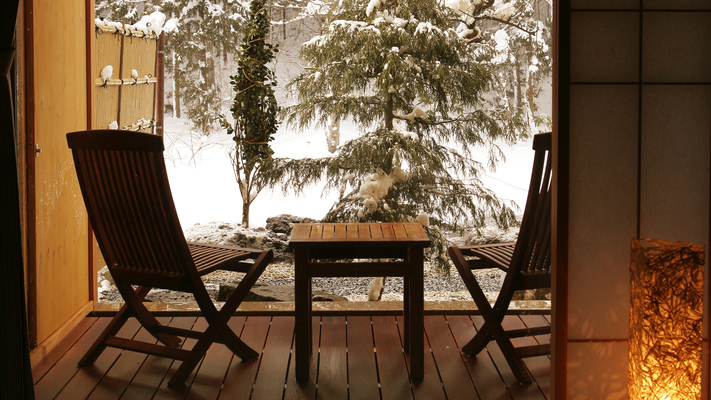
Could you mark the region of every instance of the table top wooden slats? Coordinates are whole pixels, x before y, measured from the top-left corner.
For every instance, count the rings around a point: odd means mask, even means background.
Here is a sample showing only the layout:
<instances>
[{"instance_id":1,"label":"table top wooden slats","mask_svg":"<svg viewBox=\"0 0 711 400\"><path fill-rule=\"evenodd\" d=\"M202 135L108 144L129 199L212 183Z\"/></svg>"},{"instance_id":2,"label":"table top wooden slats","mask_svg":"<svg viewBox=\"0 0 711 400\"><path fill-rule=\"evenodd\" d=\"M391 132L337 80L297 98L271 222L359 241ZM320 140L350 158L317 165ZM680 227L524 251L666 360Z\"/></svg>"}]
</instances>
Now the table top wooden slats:
<instances>
[{"instance_id":1,"label":"table top wooden slats","mask_svg":"<svg viewBox=\"0 0 711 400\"><path fill-rule=\"evenodd\" d=\"M407 222L403 223L317 223L295 224L288 245L293 248L304 247L309 247L315 244L326 247L350 245L356 242L360 245L379 247L428 247L430 242L421 224L414 222Z\"/></svg>"}]
</instances>

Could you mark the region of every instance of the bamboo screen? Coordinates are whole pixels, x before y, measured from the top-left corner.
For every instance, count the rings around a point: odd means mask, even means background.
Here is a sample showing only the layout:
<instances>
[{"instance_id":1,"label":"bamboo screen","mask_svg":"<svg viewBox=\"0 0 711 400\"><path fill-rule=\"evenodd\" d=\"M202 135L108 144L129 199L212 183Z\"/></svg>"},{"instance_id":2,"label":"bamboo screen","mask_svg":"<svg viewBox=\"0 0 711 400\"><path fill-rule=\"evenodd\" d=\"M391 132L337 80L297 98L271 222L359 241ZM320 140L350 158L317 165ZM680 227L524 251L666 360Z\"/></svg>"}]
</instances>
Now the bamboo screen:
<instances>
[{"instance_id":1,"label":"bamboo screen","mask_svg":"<svg viewBox=\"0 0 711 400\"><path fill-rule=\"evenodd\" d=\"M95 30L96 44L94 48L95 54L94 73L96 88L96 101L94 107L94 129L115 128L152 133L155 125L155 101L157 81L156 66L156 59L158 38L154 35L147 35L141 31L131 30L118 27L114 24L108 25L97 24ZM111 75L107 72L111 69Z\"/></svg>"}]
</instances>

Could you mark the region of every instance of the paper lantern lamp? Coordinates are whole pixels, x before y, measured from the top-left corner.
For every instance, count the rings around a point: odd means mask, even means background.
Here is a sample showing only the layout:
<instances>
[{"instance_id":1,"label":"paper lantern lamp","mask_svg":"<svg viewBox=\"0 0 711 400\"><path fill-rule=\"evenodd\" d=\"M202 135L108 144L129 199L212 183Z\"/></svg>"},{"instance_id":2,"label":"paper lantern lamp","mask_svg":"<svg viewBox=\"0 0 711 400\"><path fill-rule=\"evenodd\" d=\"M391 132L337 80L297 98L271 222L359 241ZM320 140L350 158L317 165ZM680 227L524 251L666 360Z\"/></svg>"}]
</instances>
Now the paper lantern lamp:
<instances>
[{"instance_id":1,"label":"paper lantern lamp","mask_svg":"<svg viewBox=\"0 0 711 400\"><path fill-rule=\"evenodd\" d=\"M652 239L632 240L631 261L631 289L629 351L629 398L633 400L639 399L658 400L701 399L702 352L703 283L704 246L682 242L671 242Z\"/></svg>"}]
</instances>

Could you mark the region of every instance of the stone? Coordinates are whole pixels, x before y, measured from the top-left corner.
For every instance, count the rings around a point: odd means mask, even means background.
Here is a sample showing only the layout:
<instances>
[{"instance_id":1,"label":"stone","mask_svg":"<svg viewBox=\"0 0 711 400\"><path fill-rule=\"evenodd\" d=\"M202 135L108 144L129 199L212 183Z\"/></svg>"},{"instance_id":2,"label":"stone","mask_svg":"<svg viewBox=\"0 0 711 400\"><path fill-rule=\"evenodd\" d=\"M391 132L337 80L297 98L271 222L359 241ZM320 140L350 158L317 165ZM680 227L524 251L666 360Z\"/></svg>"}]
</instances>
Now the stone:
<instances>
[{"instance_id":1,"label":"stone","mask_svg":"<svg viewBox=\"0 0 711 400\"><path fill-rule=\"evenodd\" d=\"M257 283L252 288L250 292L246 297L244 301L259 301L282 302L293 302L295 299L293 286L269 285L265 285ZM349 301L344 297L320 291L312 291L312 301ZM219 291L217 297L217 301L226 301L229 296L233 293L236 288L238 283L229 283L225 284L220 284Z\"/></svg>"},{"instance_id":2,"label":"stone","mask_svg":"<svg viewBox=\"0 0 711 400\"><path fill-rule=\"evenodd\" d=\"M317 222L313 219L285 214L267 218L266 229L261 227L246 229L239 224L218 223L204 224L197 224L187 231L187 237L189 241L258 249L273 249L275 262L293 262L293 252L288 246L289 237L294 223L311 222Z\"/></svg>"},{"instance_id":3,"label":"stone","mask_svg":"<svg viewBox=\"0 0 711 400\"><path fill-rule=\"evenodd\" d=\"M300 217L287 214L283 214L273 217L267 218L266 223L266 230L270 231L276 234L280 233L285 234L287 238L292 231L294 223L312 223L317 221L310 218Z\"/></svg>"},{"instance_id":4,"label":"stone","mask_svg":"<svg viewBox=\"0 0 711 400\"><path fill-rule=\"evenodd\" d=\"M108 281L109 285L114 285L115 283L109 271L108 266L105 265L104 267L100 269L97 273L97 280L100 284L104 281Z\"/></svg>"},{"instance_id":5,"label":"stone","mask_svg":"<svg viewBox=\"0 0 711 400\"><path fill-rule=\"evenodd\" d=\"M551 293L550 288L540 288L536 289L531 289L519 291L514 292L512 300L551 300Z\"/></svg>"}]
</instances>

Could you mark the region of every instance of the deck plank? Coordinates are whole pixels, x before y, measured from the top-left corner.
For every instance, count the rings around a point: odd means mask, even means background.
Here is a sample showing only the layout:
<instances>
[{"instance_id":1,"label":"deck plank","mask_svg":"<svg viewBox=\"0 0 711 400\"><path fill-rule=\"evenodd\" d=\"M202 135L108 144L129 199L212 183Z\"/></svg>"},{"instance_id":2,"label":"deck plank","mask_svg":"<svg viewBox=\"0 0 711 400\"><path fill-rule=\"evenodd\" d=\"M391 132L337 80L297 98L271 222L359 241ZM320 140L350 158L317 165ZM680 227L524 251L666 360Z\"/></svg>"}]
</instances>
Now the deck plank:
<instances>
[{"instance_id":1,"label":"deck plank","mask_svg":"<svg viewBox=\"0 0 711 400\"><path fill-rule=\"evenodd\" d=\"M81 337L47 373L34 385L35 397L39 399L50 399L56 397L64 387L80 369L77 363L109 323L111 318L101 318L96 321L92 325Z\"/></svg>"},{"instance_id":2,"label":"deck plank","mask_svg":"<svg viewBox=\"0 0 711 400\"><path fill-rule=\"evenodd\" d=\"M429 400L432 399L446 399L446 396L436 364L435 364L427 334L425 330L424 349L424 378L420 381L411 381L415 399ZM396 318L398 323L398 327L401 339L404 335L404 323L402 315ZM405 354L408 361L408 369L409 367L409 354Z\"/></svg>"},{"instance_id":3,"label":"deck plank","mask_svg":"<svg viewBox=\"0 0 711 400\"><path fill-rule=\"evenodd\" d=\"M153 398L157 389L166 376L171 366L174 361L172 359L150 355L141 366L138 372L121 397L121 399L130 400L145 400ZM168 326L185 329L190 329L196 323L197 317L173 317ZM166 379L170 379L169 375Z\"/></svg>"},{"instance_id":4,"label":"deck plank","mask_svg":"<svg viewBox=\"0 0 711 400\"><path fill-rule=\"evenodd\" d=\"M372 331L371 320L369 316L348 316L347 321L348 368L349 394L351 400L371 400L380 398L380 392L378 386L378 380L377 367L374 350L373 333Z\"/></svg>"},{"instance_id":5,"label":"deck plank","mask_svg":"<svg viewBox=\"0 0 711 400\"><path fill-rule=\"evenodd\" d=\"M197 369L195 377L185 398L187 400L212 399L217 399L220 393L227 372L231 361L235 357L231 350L224 345L219 343L213 343L208 350L202 360ZM231 318L236 320L235 328L229 327L238 335L244 324L245 318Z\"/></svg>"},{"instance_id":6,"label":"deck plank","mask_svg":"<svg viewBox=\"0 0 711 400\"><path fill-rule=\"evenodd\" d=\"M531 373L536 382L543 393L550 393L551 389L550 368L550 356L537 356L537 357L524 358L524 362ZM540 315L522 315L521 318L525 325L529 328L544 326L549 323L545 317ZM550 335L540 335L534 337L538 344L546 344L550 343Z\"/></svg>"},{"instance_id":7,"label":"deck plank","mask_svg":"<svg viewBox=\"0 0 711 400\"><path fill-rule=\"evenodd\" d=\"M467 369L462 359L458 348L444 316L440 315L436 316L431 316L425 319L425 329L432 352L447 399L451 400L458 399L479 399L474 385Z\"/></svg>"},{"instance_id":8,"label":"deck plank","mask_svg":"<svg viewBox=\"0 0 711 400\"><path fill-rule=\"evenodd\" d=\"M498 345L494 340L488 344L486 348L500 373L504 383L509 390L511 395L514 400L545 399L536 383L534 382L528 384L522 383L517 381L514 375ZM524 326L521 320L516 315L507 315L502 322L503 329L513 329L520 328ZM478 330L483 324L483 317L479 316L473 316L472 318Z\"/></svg>"},{"instance_id":9,"label":"deck plank","mask_svg":"<svg viewBox=\"0 0 711 400\"><path fill-rule=\"evenodd\" d=\"M290 352L293 342L295 322L293 318L287 317L273 317L268 335L261 358L260 368L255 382L252 396L252 400L270 400L282 398L284 393L290 358Z\"/></svg>"},{"instance_id":10,"label":"deck plank","mask_svg":"<svg viewBox=\"0 0 711 400\"><path fill-rule=\"evenodd\" d=\"M147 357L146 354L130 351L123 351L111 368L94 389L88 399L91 400L106 400L119 399L134 377ZM155 344L158 342L146 329L141 328L135 336L134 340ZM168 324L171 318L169 317L156 318L162 324Z\"/></svg>"},{"instance_id":11,"label":"deck plank","mask_svg":"<svg viewBox=\"0 0 711 400\"><path fill-rule=\"evenodd\" d=\"M503 382L486 348L480 354L475 357L471 357L459 351L473 381L480 398L488 400L511 400L511 396ZM446 317L459 350L465 345L474 337L476 330L472 321L469 316L463 315L454 315Z\"/></svg>"},{"instance_id":12,"label":"deck plank","mask_svg":"<svg viewBox=\"0 0 711 400\"><path fill-rule=\"evenodd\" d=\"M466 343L483 323L481 316L453 315L429 315L425 317L425 380L411 382L408 373L408 356L402 348L403 316L350 316L345 317L327 316L312 318L314 351L310 364L310 380L296 383L294 372L293 347L294 318L289 316L243 316L231 318L229 325L245 342L260 353L260 359L243 362L223 345L214 343L183 386L168 389L167 382L179 365L179 361L116 349L106 349L93 366L79 369L76 363L111 318L100 318L88 328L63 357L59 359L35 385L37 400L56 398L75 399L99 398L106 399L182 399L189 398L212 399L301 399L305 400L345 398L354 399L455 399L464 396L489 400L512 400L545 399L550 392L550 357L544 356L523 359L536 382L529 384L517 382L496 343L491 343L477 358L461 354L459 347ZM546 316L507 316L503 324L507 328L548 324ZM176 317L169 321L171 326L203 330L208 326L204 318ZM119 334L125 337L148 338L135 319L130 319ZM546 335L516 339L515 343L545 342L550 339ZM190 350L196 341L187 338L183 347Z\"/></svg>"},{"instance_id":13,"label":"deck plank","mask_svg":"<svg viewBox=\"0 0 711 400\"><path fill-rule=\"evenodd\" d=\"M373 316L372 319L374 340L376 348L376 357L378 368L378 374L380 382L382 399L413 399L412 388L410 384L406 362L403 352L402 346L395 317L389 316Z\"/></svg>"},{"instance_id":14,"label":"deck plank","mask_svg":"<svg viewBox=\"0 0 711 400\"><path fill-rule=\"evenodd\" d=\"M317 399L328 400L348 399L348 379L346 347L346 332L345 317L328 317L322 319L320 348Z\"/></svg>"},{"instance_id":15,"label":"deck plank","mask_svg":"<svg viewBox=\"0 0 711 400\"><path fill-rule=\"evenodd\" d=\"M81 398L86 399L97 384L109 370L117 359L122 354L122 349L112 348L106 348L92 365L81 368L73 377L56 398L72 400ZM118 332L117 336L126 338L130 338L134 337L140 328L140 324L133 318L128 320Z\"/></svg>"},{"instance_id":16,"label":"deck plank","mask_svg":"<svg viewBox=\"0 0 711 400\"><path fill-rule=\"evenodd\" d=\"M310 360L309 377L308 381L301 382L296 380L295 371L295 359L292 345L292 351L290 359L289 370L284 398L292 400L315 400L317 390L316 385L316 379L318 371L318 354L312 354ZM320 327L321 317L312 317L312 341L314 351L318 351L320 340Z\"/></svg>"},{"instance_id":17,"label":"deck plank","mask_svg":"<svg viewBox=\"0 0 711 400\"><path fill-rule=\"evenodd\" d=\"M260 358L245 361L236 356L232 358L232 360L225 378L220 397L226 399L249 399L257 373L258 373L261 356L270 326L271 321L271 317L247 317L240 338L249 346L260 354Z\"/></svg>"},{"instance_id":18,"label":"deck plank","mask_svg":"<svg viewBox=\"0 0 711 400\"><path fill-rule=\"evenodd\" d=\"M178 399L183 399L188 393L196 374L200 367L200 362L195 368L188 377L184 384L172 387L168 387L168 383L179 367L182 361L173 360L167 373L158 388L153 398L153 399L158 400L167 399L171 400ZM208 324L204 317L199 317L194 322L190 329L203 332L207 329ZM198 340L186 338L182 343L181 348L190 351Z\"/></svg>"}]
</instances>

